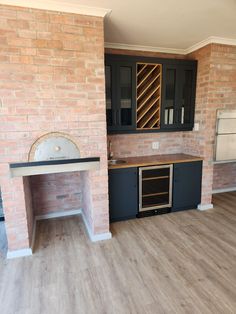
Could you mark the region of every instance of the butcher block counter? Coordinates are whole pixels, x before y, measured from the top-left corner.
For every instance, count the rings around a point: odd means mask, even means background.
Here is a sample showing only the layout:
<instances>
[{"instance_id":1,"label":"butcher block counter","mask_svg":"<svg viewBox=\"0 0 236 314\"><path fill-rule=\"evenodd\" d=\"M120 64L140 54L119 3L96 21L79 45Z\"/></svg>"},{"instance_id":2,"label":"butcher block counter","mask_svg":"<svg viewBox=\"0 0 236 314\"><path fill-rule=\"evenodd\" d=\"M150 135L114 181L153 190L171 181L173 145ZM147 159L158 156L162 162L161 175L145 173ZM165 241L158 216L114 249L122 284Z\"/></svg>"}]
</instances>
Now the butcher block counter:
<instances>
[{"instance_id":1,"label":"butcher block counter","mask_svg":"<svg viewBox=\"0 0 236 314\"><path fill-rule=\"evenodd\" d=\"M135 157L119 158L119 160L123 161L122 163L118 164L109 164L108 168L111 169L117 169L124 168L137 167L157 165L182 163L198 161L202 161L203 159L202 157L198 157L185 154L167 154L165 155L161 155L143 156Z\"/></svg>"}]
</instances>

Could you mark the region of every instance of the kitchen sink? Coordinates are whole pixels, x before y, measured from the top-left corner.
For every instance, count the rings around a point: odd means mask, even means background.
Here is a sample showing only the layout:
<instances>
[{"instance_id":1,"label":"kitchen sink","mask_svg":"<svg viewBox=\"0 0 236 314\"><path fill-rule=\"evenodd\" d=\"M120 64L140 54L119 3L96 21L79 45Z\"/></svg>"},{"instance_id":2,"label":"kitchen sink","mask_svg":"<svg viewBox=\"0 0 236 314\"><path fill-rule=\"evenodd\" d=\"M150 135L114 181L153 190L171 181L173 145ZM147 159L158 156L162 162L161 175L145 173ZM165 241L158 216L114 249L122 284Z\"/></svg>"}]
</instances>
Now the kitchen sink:
<instances>
[{"instance_id":1,"label":"kitchen sink","mask_svg":"<svg viewBox=\"0 0 236 314\"><path fill-rule=\"evenodd\" d=\"M110 159L109 161L108 159L108 164L111 165L117 165L126 163L126 161L125 160L117 159Z\"/></svg>"}]
</instances>

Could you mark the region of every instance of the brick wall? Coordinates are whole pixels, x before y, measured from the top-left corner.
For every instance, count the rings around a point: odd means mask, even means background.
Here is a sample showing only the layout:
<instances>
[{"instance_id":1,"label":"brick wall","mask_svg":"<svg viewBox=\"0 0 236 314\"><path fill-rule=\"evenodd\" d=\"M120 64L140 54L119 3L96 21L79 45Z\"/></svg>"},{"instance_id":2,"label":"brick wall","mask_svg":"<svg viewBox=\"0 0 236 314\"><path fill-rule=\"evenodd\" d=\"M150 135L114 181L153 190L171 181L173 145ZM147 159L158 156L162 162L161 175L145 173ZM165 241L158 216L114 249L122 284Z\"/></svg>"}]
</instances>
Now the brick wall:
<instances>
[{"instance_id":1,"label":"brick wall","mask_svg":"<svg viewBox=\"0 0 236 314\"><path fill-rule=\"evenodd\" d=\"M33 206L35 215L39 215L63 211L81 209L82 207L81 173L77 172L71 172L73 173L52 174L33 176L31 178L31 188L33 199Z\"/></svg>"},{"instance_id":2,"label":"brick wall","mask_svg":"<svg viewBox=\"0 0 236 314\"><path fill-rule=\"evenodd\" d=\"M168 133L153 133L139 134L111 135L107 137L112 142L112 151L115 157L119 157L142 156L149 155L168 154L181 153L183 144L183 139L182 132L172 133L166 132ZM152 142L156 141L160 142L159 143L159 150L152 150Z\"/></svg>"},{"instance_id":3,"label":"brick wall","mask_svg":"<svg viewBox=\"0 0 236 314\"><path fill-rule=\"evenodd\" d=\"M209 94L210 70L211 44L199 50L194 52L187 57L198 60L197 84L196 97L195 118L195 122L200 124L200 130L197 132L188 132L183 135L183 152L194 155L198 155L204 157L203 168L202 191L202 204L210 204L211 202L212 191L213 173L212 157L213 155L213 138L214 131L212 127L209 122L210 115L209 114Z\"/></svg>"},{"instance_id":4,"label":"brick wall","mask_svg":"<svg viewBox=\"0 0 236 314\"><path fill-rule=\"evenodd\" d=\"M218 109L232 109L236 110L236 46L212 45L211 62L211 82L210 106L214 107ZM227 164L214 165L213 189L236 188L236 163L231 163ZM215 117L215 111L212 116ZM213 120L213 128L214 126L214 122Z\"/></svg>"},{"instance_id":5,"label":"brick wall","mask_svg":"<svg viewBox=\"0 0 236 314\"><path fill-rule=\"evenodd\" d=\"M88 183L91 193L91 200L90 207L85 208L85 216L91 229L96 233L109 232L108 207L107 153L106 138L104 76L104 52L103 19L101 18L7 6L0 5L0 12L0 136L1 140L0 153L0 184L2 192L8 239L10 250L28 247L30 242L29 229L32 224L32 215L26 215L30 202L25 200L22 196L24 189L23 179L9 179L8 162L27 160L30 148L36 139L48 132L60 131L71 136L79 148L82 157L98 156L102 159L100 169L88 175ZM77 199L80 206L80 197L77 193L79 176L72 175L70 188L68 182L68 175L59 176L59 180L64 182L62 187L59 191L56 181L58 177L50 176L33 178L34 196L33 203L38 205L43 212L62 208L65 209L65 197L73 210ZM45 186L52 195L46 196ZM40 200L41 196L45 196L45 200Z\"/></svg>"},{"instance_id":6,"label":"brick wall","mask_svg":"<svg viewBox=\"0 0 236 314\"><path fill-rule=\"evenodd\" d=\"M236 47L216 44L212 44L193 53L188 57L198 59L198 73L197 86L196 109L196 122L200 123L200 132L192 132L184 134L184 152L195 154L200 154L205 157L203 175L203 203L210 203L211 201L213 188L221 189L226 187L231 187L232 183L234 187L234 178L236 174L234 164L222 165L213 166L214 154L215 133L216 121L216 115L217 109L236 109ZM221 179L221 175L226 167L225 178Z\"/></svg>"},{"instance_id":7,"label":"brick wall","mask_svg":"<svg viewBox=\"0 0 236 314\"><path fill-rule=\"evenodd\" d=\"M214 165L214 169L213 186L213 190L218 190L232 188L236 188L236 163L229 163L225 164L220 164Z\"/></svg>"}]
</instances>

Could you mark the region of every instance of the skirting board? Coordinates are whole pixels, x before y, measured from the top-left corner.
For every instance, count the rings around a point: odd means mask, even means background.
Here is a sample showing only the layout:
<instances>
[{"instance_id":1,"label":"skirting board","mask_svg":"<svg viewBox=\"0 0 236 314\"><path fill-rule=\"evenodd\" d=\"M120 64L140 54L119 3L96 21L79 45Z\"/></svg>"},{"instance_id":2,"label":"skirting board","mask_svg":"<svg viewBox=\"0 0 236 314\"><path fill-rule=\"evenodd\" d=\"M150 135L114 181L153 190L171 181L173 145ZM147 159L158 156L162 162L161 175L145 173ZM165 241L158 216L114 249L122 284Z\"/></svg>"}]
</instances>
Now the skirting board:
<instances>
[{"instance_id":1,"label":"skirting board","mask_svg":"<svg viewBox=\"0 0 236 314\"><path fill-rule=\"evenodd\" d=\"M7 259L10 259L20 257L29 256L33 254L33 250L35 241L36 229L37 221L46 219L50 219L63 217L77 215L81 215L87 232L91 241L94 242L111 239L112 238L112 234L110 232L106 233L98 234L93 234L89 227L85 217L83 214L82 209L76 209L78 210L74 210L59 212L52 213L41 215L36 216L34 222L32 238L31 248L23 249L22 250L8 251L7 255Z\"/></svg>"},{"instance_id":2,"label":"skirting board","mask_svg":"<svg viewBox=\"0 0 236 314\"><path fill-rule=\"evenodd\" d=\"M236 187L231 187L233 188L218 189L212 191L212 194L224 193L228 192L232 192L236 191Z\"/></svg>"},{"instance_id":3,"label":"skirting board","mask_svg":"<svg viewBox=\"0 0 236 314\"><path fill-rule=\"evenodd\" d=\"M78 210L71 210L59 212L49 213L50 214L37 215L35 218L36 221L41 220L56 218L58 218L63 217L76 215L81 214L82 210L80 209L76 209Z\"/></svg>"},{"instance_id":4,"label":"skirting board","mask_svg":"<svg viewBox=\"0 0 236 314\"><path fill-rule=\"evenodd\" d=\"M210 209L214 208L213 207L213 204L207 204L205 205L199 204L197 208L198 210L203 211Z\"/></svg>"},{"instance_id":5,"label":"skirting board","mask_svg":"<svg viewBox=\"0 0 236 314\"><path fill-rule=\"evenodd\" d=\"M18 250L10 251L7 252L7 259L11 259L20 257L31 256L32 254L32 249L30 248L26 248L28 249L22 249Z\"/></svg>"},{"instance_id":6,"label":"skirting board","mask_svg":"<svg viewBox=\"0 0 236 314\"><path fill-rule=\"evenodd\" d=\"M82 218L88 234L91 241L94 242L105 240L108 240L112 238L112 236L111 232L104 233L98 234L93 234L93 233L88 225L87 221L83 213L83 210L81 214L82 216Z\"/></svg>"},{"instance_id":7,"label":"skirting board","mask_svg":"<svg viewBox=\"0 0 236 314\"><path fill-rule=\"evenodd\" d=\"M82 209L77 209L79 210L74 210L59 212L52 213L36 216L35 219L36 221L40 220L56 218L68 216L71 216L81 214L85 227L91 241L94 242L110 239L112 238L111 232L99 234L93 234L91 230L83 213Z\"/></svg>"},{"instance_id":8,"label":"skirting board","mask_svg":"<svg viewBox=\"0 0 236 314\"><path fill-rule=\"evenodd\" d=\"M7 252L7 259L11 259L21 257L29 256L33 255L33 250L35 241L36 227L36 220L35 218L33 226L33 230L31 244L31 248L22 249L18 250L10 251Z\"/></svg>"}]
</instances>

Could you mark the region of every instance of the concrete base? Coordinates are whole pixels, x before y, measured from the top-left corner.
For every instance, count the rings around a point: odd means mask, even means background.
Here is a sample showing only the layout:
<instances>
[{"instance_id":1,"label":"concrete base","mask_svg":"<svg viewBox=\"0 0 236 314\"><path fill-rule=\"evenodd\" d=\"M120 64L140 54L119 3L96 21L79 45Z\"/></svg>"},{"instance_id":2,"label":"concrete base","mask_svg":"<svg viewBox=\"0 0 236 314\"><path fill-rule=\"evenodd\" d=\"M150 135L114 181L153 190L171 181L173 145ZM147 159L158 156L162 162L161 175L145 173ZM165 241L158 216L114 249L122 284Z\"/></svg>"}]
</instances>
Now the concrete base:
<instances>
[{"instance_id":1,"label":"concrete base","mask_svg":"<svg viewBox=\"0 0 236 314\"><path fill-rule=\"evenodd\" d=\"M213 204L199 204L197 209L201 211L206 211L204 210L212 209L213 208Z\"/></svg>"},{"instance_id":2,"label":"concrete base","mask_svg":"<svg viewBox=\"0 0 236 314\"><path fill-rule=\"evenodd\" d=\"M31 256L32 254L32 249L30 248L26 248L28 249L22 249L18 250L10 251L7 252L7 259L11 259L21 257L27 256Z\"/></svg>"},{"instance_id":3,"label":"concrete base","mask_svg":"<svg viewBox=\"0 0 236 314\"><path fill-rule=\"evenodd\" d=\"M91 241L94 242L105 240L111 239L112 237L112 236L111 232L98 234L93 234L93 233L89 227L86 219L83 213L83 210L82 212L82 216L84 224L86 228L88 234Z\"/></svg>"}]
</instances>

